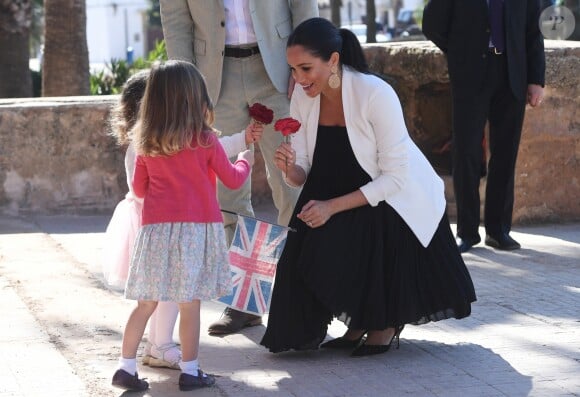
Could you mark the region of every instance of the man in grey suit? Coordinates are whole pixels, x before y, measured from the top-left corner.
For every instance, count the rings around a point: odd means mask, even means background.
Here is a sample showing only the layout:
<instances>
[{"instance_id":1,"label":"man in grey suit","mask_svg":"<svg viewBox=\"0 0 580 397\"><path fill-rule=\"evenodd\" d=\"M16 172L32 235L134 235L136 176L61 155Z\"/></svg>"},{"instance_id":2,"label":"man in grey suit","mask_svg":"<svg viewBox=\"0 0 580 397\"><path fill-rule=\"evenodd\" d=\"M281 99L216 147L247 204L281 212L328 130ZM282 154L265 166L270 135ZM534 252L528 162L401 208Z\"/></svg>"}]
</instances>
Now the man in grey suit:
<instances>
[{"instance_id":1,"label":"man in grey suit","mask_svg":"<svg viewBox=\"0 0 580 397\"><path fill-rule=\"evenodd\" d=\"M160 0L162 24L169 58L193 62L205 76L209 91L215 106L216 128L227 135L242 131L250 121L248 110L251 105L258 102L273 109L275 120L289 115L289 95L294 85L286 60L286 39L296 25L307 19L318 15L317 0ZM274 131L272 124L265 128L259 144L266 166L267 178L278 213L278 223L288 225L299 191L285 184L282 173L273 165L274 152L282 140L281 134ZM251 200L251 184L249 180L240 190L230 190L220 184L218 188L218 196L221 208L245 215L254 216ZM260 317L227 308L221 318L209 327L209 334L225 334L235 332L246 326L260 325L262 321ZM236 217L224 213L224 225L230 243L236 226Z\"/></svg>"}]
</instances>

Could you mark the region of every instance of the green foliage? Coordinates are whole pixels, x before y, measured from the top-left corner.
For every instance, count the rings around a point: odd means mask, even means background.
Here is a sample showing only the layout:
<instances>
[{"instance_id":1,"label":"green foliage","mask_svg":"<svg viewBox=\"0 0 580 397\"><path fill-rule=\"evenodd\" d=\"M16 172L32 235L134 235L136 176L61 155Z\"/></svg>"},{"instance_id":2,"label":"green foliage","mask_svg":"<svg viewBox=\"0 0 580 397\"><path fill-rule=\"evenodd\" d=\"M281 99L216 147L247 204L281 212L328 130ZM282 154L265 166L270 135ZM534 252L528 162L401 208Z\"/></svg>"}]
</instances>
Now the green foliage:
<instances>
[{"instance_id":1,"label":"green foliage","mask_svg":"<svg viewBox=\"0 0 580 397\"><path fill-rule=\"evenodd\" d=\"M113 59L105 65L105 69L90 74L90 91L92 95L110 95L120 93L124 84L130 76L140 70L150 68L154 62L167 60L165 41L157 41L154 49L149 52L146 59L139 57L131 65L125 60Z\"/></svg>"},{"instance_id":2,"label":"green foliage","mask_svg":"<svg viewBox=\"0 0 580 397\"><path fill-rule=\"evenodd\" d=\"M107 62L105 69L97 72L90 75L90 90L92 95L108 95L121 93L120 91L124 83L131 74L131 68L125 60L112 59L108 64Z\"/></svg>"}]
</instances>

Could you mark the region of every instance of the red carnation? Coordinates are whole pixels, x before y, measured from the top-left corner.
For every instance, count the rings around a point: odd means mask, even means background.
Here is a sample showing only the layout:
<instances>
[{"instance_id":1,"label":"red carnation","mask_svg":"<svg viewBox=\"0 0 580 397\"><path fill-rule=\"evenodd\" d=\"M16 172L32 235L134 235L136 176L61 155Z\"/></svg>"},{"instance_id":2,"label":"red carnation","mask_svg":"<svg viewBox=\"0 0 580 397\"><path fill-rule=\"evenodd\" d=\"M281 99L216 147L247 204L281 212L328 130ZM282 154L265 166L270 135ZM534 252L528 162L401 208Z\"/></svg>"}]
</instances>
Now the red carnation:
<instances>
[{"instance_id":1,"label":"red carnation","mask_svg":"<svg viewBox=\"0 0 580 397\"><path fill-rule=\"evenodd\" d=\"M257 122L267 125L271 123L273 119L273 111L267 107L259 103L254 103L249 109L249 113L250 117L254 119Z\"/></svg>"},{"instance_id":2,"label":"red carnation","mask_svg":"<svg viewBox=\"0 0 580 397\"><path fill-rule=\"evenodd\" d=\"M284 137L286 137L286 141L288 141L290 135L297 132L301 128L301 123L293 118L289 117L288 118L284 118L277 120L274 126L274 130L281 132Z\"/></svg>"}]
</instances>

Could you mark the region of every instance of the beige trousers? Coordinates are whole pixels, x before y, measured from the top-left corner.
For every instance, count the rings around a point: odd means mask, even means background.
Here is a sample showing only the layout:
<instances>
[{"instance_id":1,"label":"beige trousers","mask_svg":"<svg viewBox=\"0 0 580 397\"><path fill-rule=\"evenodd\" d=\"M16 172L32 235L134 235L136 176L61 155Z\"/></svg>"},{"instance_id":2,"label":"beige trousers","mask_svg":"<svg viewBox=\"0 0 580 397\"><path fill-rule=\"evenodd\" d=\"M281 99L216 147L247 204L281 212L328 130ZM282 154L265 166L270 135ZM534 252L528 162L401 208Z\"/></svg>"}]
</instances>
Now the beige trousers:
<instances>
[{"instance_id":1,"label":"beige trousers","mask_svg":"<svg viewBox=\"0 0 580 397\"><path fill-rule=\"evenodd\" d=\"M220 96L215 107L215 127L225 135L229 135L240 132L249 124L250 120L248 109L252 104L258 102L272 109L274 113L274 121L269 125L265 127L262 138L258 144L265 161L268 183L272 191L272 197L278 212L278 224L287 225L291 217L300 190L286 185L280 170L273 165L274 151L282 141L282 134L273 129L274 123L277 119L289 116L289 101L286 94L278 92L272 84L265 69L261 55L258 54L247 58L239 58L225 57L224 62L222 84ZM250 177L240 189L231 190L218 183L218 197L221 209L227 210L250 216L254 215L251 200L251 181ZM223 213L228 243L232 240L237 218L232 215Z\"/></svg>"}]
</instances>

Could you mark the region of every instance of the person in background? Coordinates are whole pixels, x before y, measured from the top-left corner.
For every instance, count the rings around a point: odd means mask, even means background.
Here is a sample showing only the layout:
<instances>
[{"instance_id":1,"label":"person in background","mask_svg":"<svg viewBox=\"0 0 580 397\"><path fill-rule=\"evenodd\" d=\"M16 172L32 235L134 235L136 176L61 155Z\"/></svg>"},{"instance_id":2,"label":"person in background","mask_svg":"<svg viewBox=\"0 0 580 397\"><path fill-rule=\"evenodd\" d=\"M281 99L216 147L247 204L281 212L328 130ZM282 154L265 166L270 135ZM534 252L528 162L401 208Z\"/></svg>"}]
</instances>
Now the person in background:
<instances>
[{"instance_id":1,"label":"person in background","mask_svg":"<svg viewBox=\"0 0 580 397\"><path fill-rule=\"evenodd\" d=\"M452 169L455 198L457 206L457 234L456 243L463 254L481 241L478 229L480 221L480 198L479 191L482 151L481 139L486 122L489 122L489 146L490 154L487 170L484 217L486 235L485 244L499 250L514 250L520 248L520 244L510 236L514 199L514 185L515 169L526 104L536 108L542 101L545 76L545 59L543 37L539 29L540 0L478 0L472 1L450 0L430 0L425 7L423 17L423 34L446 54L453 101Z\"/></svg>"},{"instance_id":2,"label":"person in background","mask_svg":"<svg viewBox=\"0 0 580 397\"><path fill-rule=\"evenodd\" d=\"M168 57L193 62L206 78L210 95L216 106L216 127L223 131L240 131L249 121L248 107L255 103L261 103L272 109L276 118L283 118L288 115L289 97L294 86L285 57L286 40L294 27L304 20L318 15L318 2L314 0L186 0L160 0L160 10ZM286 185L279 170L273 164L273 152L282 141L281 135L275 132L271 125L266 127L259 146L265 162L268 183L271 189L274 203L278 211L278 224L287 225L293 210L299 191ZM220 319L209 326L209 334L216 335L235 333L244 327L262 324L261 317L238 311L228 306ZM251 200L251 184L249 180L242 188L234 191L220 184L218 188L218 197L222 209L249 216L254 216ZM224 220L229 243L233 238L237 219L236 215L224 214Z\"/></svg>"},{"instance_id":3,"label":"person in background","mask_svg":"<svg viewBox=\"0 0 580 397\"><path fill-rule=\"evenodd\" d=\"M137 305L129 317L123 335L122 352L117 370L112 379L112 385L126 390L143 391L149 387L148 382L137 377L136 354L148 320L160 301L178 302L180 315L179 335L182 349L182 359L180 363L179 389L185 391L213 385L216 379L200 370L198 360L201 301L214 299L231 293L231 277L223 221L216 195L217 178L232 189L241 186L249 176L253 155L250 150L241 151L235 164L231 164L211 125L213 121L213 106L202 75L193 64L182 61L169 61L163 64L157 64L151 69L134 132L133 141L137 155L132 185L135 195L143 199L142 222L134 246L125 293L127 299L137 300Z\"/></svg>"},{"instance_id":4,"label":"person in background","mask_svg":"<svg viewBox=\"0 0 580 397\"><path fill-rule=\"evenodd\" d=\"M419 324L451 318L461 319L471 314L471 302L476 299L472 280L456 246L445 211L443 183L407 133L399 98L389 84L369 72L362 49L355 35L347 29L339 29L326 19L314 18L301 23L288 38L287 59L297 84L291 102L291 116L302 124L290 143L283 143L275 152L275 164L284 174L288 184L303 187L290 223L297 231L289 234L278 264L266 333L260 343L272 351L316 349L326 336L328 325L335 316L349 327L343 336L321 344L323 348L350 349L354 357L386 353L394 340L397 344L405 324Z\"/></svg>"}]
</instances>

